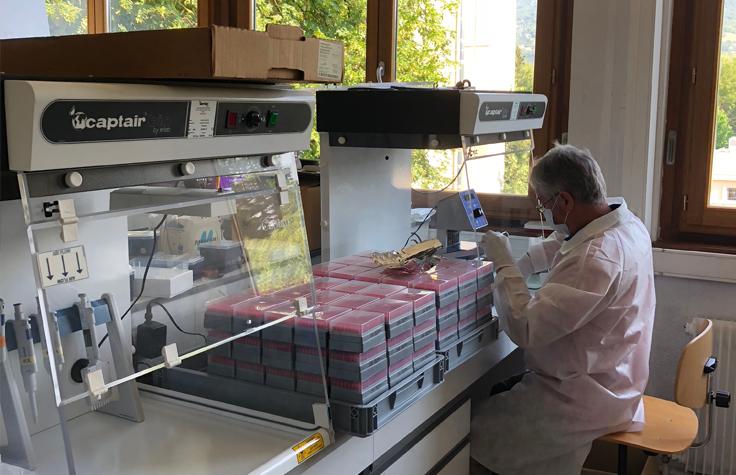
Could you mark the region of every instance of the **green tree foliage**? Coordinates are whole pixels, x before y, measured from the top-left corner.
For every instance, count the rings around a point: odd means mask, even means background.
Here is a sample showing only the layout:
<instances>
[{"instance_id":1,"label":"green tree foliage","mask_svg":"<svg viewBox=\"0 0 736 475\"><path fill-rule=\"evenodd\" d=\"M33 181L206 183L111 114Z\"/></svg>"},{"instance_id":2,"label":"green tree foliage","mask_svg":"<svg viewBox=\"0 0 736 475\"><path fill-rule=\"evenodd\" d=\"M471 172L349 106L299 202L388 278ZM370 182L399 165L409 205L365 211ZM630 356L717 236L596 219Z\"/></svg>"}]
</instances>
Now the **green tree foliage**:
<instances>
[{"instance_id":1,"label":"green tree foliage","mask_svg":"<svg viewBox=\"0 0 736 475\"><path fill-rule=\"evenodd\" d=\"M83 34L87 32L87 0L46 0L45 2L49 23L49 27L51 35L62 35Z\"/></svg>"},{"instance_id":2,"label":"green tree foliage","mask_svg":"<svg viewBox=\"0 0 736 475\"><path fill-rule=\"evenodd\" d=\"M722 108L719 107L716 114L716 148L718 149L727 147L731 136L733 135L733 129L730 123L727 115Z\"/></svg>"},{"instance_id":3,"label":"green tree foliage","mask_svg":"<svg viewBox=\"0 0 736 475\"><path fill-rule=\"evenodd\" d=\"M147 30L197 27L197 0L110 0L109 7L110 31L124 31Z\"/></svg>"},{"instance_id":4,"label":"green tree foliage","mask_svg":"<svg viewBox=\"0 0 736 475\"><path fill-rule=\"evenodd\" d=\"M736 55L732 54L722 54L720 65L720 71L718 89L718 100L720 107L726 115L729 123L732 129L736 128Z\"/></svg>"},{"instance_id":5,"label":"green tree foliage","mask_svg":"<svg viewBox=\"0 0 736 475\"><path fill-rule=\"evenodd\" d=\"M530 155L528 151L531 144L528 140L507 143L504 168L504 180L502 188L502 193L519 194L527 195L528 190L528 182L530 159ZM517 45L515 60L515 82L514 87L516 91L533 91L533 64L526 62L523 54L521 48Z\"/></svg>"}]
</instances>

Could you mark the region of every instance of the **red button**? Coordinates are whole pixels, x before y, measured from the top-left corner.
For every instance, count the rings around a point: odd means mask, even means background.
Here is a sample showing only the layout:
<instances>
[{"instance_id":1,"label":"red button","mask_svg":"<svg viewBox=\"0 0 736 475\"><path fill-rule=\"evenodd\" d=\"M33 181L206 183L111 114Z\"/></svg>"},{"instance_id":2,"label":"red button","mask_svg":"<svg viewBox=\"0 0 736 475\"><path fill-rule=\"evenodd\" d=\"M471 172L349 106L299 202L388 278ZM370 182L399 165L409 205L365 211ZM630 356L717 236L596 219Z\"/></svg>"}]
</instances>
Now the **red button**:
<instances>
[{"instance_id":1,"label":"red button","mask_svg":"<svg viewBox=\"0 0 736 475\"><path fill-rule=\"evenodd\" d=\"M227 113L226 120L226 128L237 128L238 116L237 112L232 112L228 111Z\"/></svg>"}]
</instances>

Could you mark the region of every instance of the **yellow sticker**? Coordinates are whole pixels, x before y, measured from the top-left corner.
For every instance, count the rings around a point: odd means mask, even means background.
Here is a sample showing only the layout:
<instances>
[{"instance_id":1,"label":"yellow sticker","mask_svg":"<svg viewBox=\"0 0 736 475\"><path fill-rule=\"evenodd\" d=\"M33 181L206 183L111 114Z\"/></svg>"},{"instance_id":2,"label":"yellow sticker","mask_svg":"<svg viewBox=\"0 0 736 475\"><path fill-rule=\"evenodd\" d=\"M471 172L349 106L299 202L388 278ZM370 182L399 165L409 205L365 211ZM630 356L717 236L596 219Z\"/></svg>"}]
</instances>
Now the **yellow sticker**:
<instances>
[{"instance_id":1,"label":"yellow sticker","mask_svg":"<svg viewBox=\"0 0 736 475\"><path fill-rule=\"evenodd\" d=\"M320 433L316 433L292 447L292 449L296 454L298 464L300 464L321 450L325 446L323 437Z\"/></svg>"}]
</instances>

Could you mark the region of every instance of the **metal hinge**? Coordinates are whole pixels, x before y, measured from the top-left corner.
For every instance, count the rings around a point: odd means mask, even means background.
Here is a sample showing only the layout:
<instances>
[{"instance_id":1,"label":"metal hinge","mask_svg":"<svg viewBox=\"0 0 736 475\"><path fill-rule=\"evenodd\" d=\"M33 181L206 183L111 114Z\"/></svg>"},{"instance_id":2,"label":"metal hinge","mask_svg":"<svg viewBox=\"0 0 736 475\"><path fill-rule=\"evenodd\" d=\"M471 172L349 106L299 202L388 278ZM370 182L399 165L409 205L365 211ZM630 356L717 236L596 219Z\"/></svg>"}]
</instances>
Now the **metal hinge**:
<instances>
[{"instance_id":1,"label":"metal hinge","mask_svg":"<svg viewBox=\"0 0 736 475\"><path fill-rule=\"evenodd\" d=\"M675 162L676 156L677 134L676 130L671 130L667 132L666 153L666 165L673 165Z\"/></svg>"},{"instance_id":2,"label":"metal hinge","mask_svg":"<svg viewBox=\"0 0 736 475\"><path fill-rule=\"evenodd\" d=\"M683 196L683 211L687 211L688 205L688 196L689 195L685 194Z\"/></svg>"},{"instance_id":3,"label":"metal hinge","mask_svg":"<svg viewBox=\"0 0 736 475\"><path fill-rule=\"evenodd\" d=\"M692 67L691 70L691 84L696 84L697 74L697 69L696 67Z\"/></svg>"},{"instance_id":4,"label":"metal hinge","mask_svg":"<svg viewBox=\"0 0 736 475\"><path fill-rule=\"evenodd\" d=\"M551 84L554 85L556 84L556 79L557 73L556 68L552 68L551 73Z\"/></svg>"}]
</instances>

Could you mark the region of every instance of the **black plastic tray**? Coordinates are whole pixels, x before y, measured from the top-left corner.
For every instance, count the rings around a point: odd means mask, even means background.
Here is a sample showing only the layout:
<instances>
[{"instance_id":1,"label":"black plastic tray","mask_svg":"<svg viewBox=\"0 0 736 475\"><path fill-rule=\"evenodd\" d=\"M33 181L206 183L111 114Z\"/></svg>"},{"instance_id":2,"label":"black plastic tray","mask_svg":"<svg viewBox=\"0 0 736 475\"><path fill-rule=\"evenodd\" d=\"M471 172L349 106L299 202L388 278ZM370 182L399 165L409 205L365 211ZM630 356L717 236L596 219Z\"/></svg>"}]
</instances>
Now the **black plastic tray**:
<instances>
[{"instance_id":1,"label":"black plastic tray","mask_svg":"<svg viewBox=\"0 0 736 475\"><path fill-rule=\"evenodd\" d=\"M439 349L436 351L444 356L444 372L450 372L479 351L485 346L498 338L499 329L497 317L494 317L483 325L479 325L476 329L469 333Z\"/></svg>"},{"instance_id":2,"label":"black plastic tray","mask_svg":"<svg viewBox=\"0 0 736 475\"><path fill-rule=\"evenodd\" d=\"M313 422L313 403L324 402L324 398L315 395L281 389L270 386L233 379L177 367L154 373L155 386L207 399L218 401L306 422ZM357 404L331 399L331 410L335 429L363 437L371 435L444 380L444 357L438 354L434 360L393 387L382 393L366 404Z\"/></svg>"}]
</instances>

